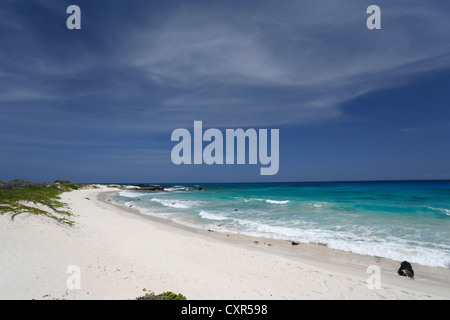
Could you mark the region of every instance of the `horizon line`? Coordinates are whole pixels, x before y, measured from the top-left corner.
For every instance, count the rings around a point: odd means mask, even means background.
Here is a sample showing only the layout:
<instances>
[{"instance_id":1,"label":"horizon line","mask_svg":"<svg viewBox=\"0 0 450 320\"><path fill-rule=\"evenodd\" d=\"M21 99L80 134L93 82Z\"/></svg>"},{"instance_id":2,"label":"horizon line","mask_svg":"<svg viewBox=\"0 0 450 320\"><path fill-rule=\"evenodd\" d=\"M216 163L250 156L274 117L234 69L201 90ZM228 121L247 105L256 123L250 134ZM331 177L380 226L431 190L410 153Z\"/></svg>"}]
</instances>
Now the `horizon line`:
<instances>
[{"instance_id":1,"label":"horizon line","mask_svg":"<svg viewBox=\"0 0 450 320\"><path fill-rule=\"evenodd\" d=\"M391 180L339 180L299 181L286 181L264 182L150 182L136 182L132 183L116 182L104 183L106 182L92 182L88 183L84 182L76 182L82 184L99 184L106 185L110 184L125 185L136 185L141 184L152 185L174 185L179 184L179 185L212 184L276 184L303 183L358 183L381 182L450 182L450 178L448 179L413 179Z\"/></svg>"}]
</instances>

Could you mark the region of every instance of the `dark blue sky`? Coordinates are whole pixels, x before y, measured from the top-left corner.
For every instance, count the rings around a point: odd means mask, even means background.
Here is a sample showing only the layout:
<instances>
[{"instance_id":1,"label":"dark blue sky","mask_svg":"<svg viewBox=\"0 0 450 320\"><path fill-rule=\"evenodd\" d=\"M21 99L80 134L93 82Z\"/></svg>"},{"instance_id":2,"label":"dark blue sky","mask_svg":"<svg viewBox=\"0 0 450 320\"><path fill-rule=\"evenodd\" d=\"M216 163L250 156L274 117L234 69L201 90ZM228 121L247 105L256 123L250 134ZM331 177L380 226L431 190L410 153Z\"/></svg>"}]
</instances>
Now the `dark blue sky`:
<instances>
[{"instance_id":1,"label":"dark blue sky","mask_svg":"<svg viewBox=\"0 0 450 320\"><path fill-rule=\"evenodd\" d=\"M153 182L157 183L364 180L450 179L450 3L446 1L355 1L351 0L283 1L171 1L3 0L0 5L0 180L7 181L16 178L38 181L65 179L81 182ZM259 176L260 165L173 165L169 154L175 143L170 141L171 132L178 128L193 129L193 120L202 120L205 128L280 128L280 169L276 176ZM372 4L380 5L382 12L382 30L368 30L366 8ZM81 8L81 30L68 30L66 8L74 3Z\"/></svg>"}]
</instances>

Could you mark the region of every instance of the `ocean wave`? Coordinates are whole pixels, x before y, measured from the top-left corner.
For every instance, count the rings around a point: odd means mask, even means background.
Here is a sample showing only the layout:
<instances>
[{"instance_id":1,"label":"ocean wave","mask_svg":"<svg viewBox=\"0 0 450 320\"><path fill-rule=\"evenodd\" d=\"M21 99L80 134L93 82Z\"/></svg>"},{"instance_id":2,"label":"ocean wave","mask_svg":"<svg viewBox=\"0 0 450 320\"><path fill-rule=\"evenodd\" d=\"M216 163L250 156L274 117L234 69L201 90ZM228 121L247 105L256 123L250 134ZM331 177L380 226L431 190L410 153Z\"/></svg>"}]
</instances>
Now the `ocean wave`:
<instances>
[{"instance_id":1,"label":"ocean wave","mask_svg":"<svg viewBox=\"0 0 450 320\"><path fill-rule=\"evenodd\" d=\"M167 207L183 209L187 209L198 205L199 203L198 201L186 200L170 200L166 199L152 198L151 201L152 201Z\"/></svg>"},{"instance_id":2,"label":"ocean wave","mask_svg":"<svg viewBox=\"0 0 450 320\"><path fill-rule=\"evenodd\" d=\"M289 200L285 200L281 201L268 199L264 201L267 203L274 204L286 204L290 202Z\"/></svg>"},{"instance_id":3,"label":"ocean wave","mask_svg":"<svg viewBox=\"0 0 450 320\"><path fill-rule=\"evenodd\" d=\"M448 216L450 216L450 209L441 208L437 208L429 206L427 206L427 208L433 211L438 211L438 212L446 214Z\"/></svg>"},{"instance_id":4,"label":"ocean wave","mask_svg":"<svg viewBox=\"0 0 450 320\"><path fill-rule=\"evenodd\" d=\"M390 259L396 261L402 261L406 260L412 263L416 263L433 267L450 268L450 258L442 250L428 247L426 244L406 245L400 242L393 241L379 240L360 241L358 242L347 241L344 239L328 239L327 246L331 248L350 252L363 255L376 256Z\"/></svg>"},{"instance_id":5,"label":"ocean wave","mask_svg":"<svg viewBox=\"0 0 450 320\"><path fill-rule=\"evenodd\" d=\"M149 194L150 193L146 193L138 191L121 191L119 194L120 196L130 198L137 198L145 196Z\"/></svg>"},{"instance_id":6,"label":"ocean wave","mask_svg":"<svg viewBox=\"0 0 450 320\"><path fill-rule=\"evenodd\" d=\"M412 263L416 263L435 267L450 268L450 259L445 252L449 252L450 248L432 247L433 244L419 242L413 243L410 242L406 243L400 239L393 238L385 239L370 237L363 234L357 235L348 231L335 231L310 228L306 229L287 226L281 226L271 225L259 222L240 219L235 219L235 222L239 225L240 233L257 237L265 237L282 240L297 241L304 243L317 244L325 245L330 248L354 253L363 255L376 256L398 261L408 260Z\"/></svg>"},{"instance_id":7,"label":"ocean wave","mask_svg":"<svg viewBox=\"0 0 450 320\"><path fill-rule=\"evenodd\" d=\"M171 220L173 219L174 215L173 213L165 212L154 212L150 210L145 209L140 207L136 207L140 212L142 214L147 216L161 218Z\"/></svg>"},{"instance_id":8,"label":"ocean wave","mask_svg":"<svg viewBox=\"0 0 450 320\"><path fill-rule=\"evenodd\" d=\"M334 208L340 207L340 210L343 210L342 205L339 206L339 204L331 202L319 201L309 201L305 202L305 204L306 206L314 208L327 208L332 210Z\"/></svg>"},{"instance_id":9,"label":"ocean wave","mask_svg":"<svg viewBox=\"0 0 450 320\"><path fill-rule=\"evenodd\" d=\"M259 236L263 235L265 236L269 235L274 238L280 239L284 239L287 237L296 237L301 234L301 230L296 228L280 226L275 226L255 221L246 220L242 219L234 219L234 222L243 227L244 227L243 232L257 232Z\"/></svg>"},{"instance_id":10,"label":"ocean wave","mask_svg":"<svg viewBox=\"0 0 450 320\"><path fill-rule=\"evenodd\" d=\"M274 200L270 199L256 198L251 198L249 199L244 199L244 202L250 202L254 201L270 203L271 204L285 204L291 202L288 200Z\"/></svg>"},{"instance_id":11,"label":"ocean wave","mask_svg":"<svg viewBox=\"0 0 450 320\"><path fill-rule=\"evenodd\" d=\"M249 198L251 199L247 199L243 200L246 202L257 201L264 201L267 199L255 198Z\"/></svg>"},{"instance_id":12,"label":"ocean wave","mask_svg":"<svg viewBox=\"0 0 450 320\"><path fill-rule=\"evenodd\" d=\"M186 191L191 190L187 187L181 186L172 186L174 187L170 187L164 188L164 191L168 192L179 191Z\"/></svg>"},{"instance_id":13,"label":"ocean wave","mask_svg":"<svg viewBox=\"0 0 450 320\"><path fill-rule=\"evenodd\" d=\"M227 220L228 218L228 217L218 214L208 212L201 210L203 211L200 211L199 215L203 218L211 220L218 220L222 221L223 220Z\"/></svg>"}]
</instances>

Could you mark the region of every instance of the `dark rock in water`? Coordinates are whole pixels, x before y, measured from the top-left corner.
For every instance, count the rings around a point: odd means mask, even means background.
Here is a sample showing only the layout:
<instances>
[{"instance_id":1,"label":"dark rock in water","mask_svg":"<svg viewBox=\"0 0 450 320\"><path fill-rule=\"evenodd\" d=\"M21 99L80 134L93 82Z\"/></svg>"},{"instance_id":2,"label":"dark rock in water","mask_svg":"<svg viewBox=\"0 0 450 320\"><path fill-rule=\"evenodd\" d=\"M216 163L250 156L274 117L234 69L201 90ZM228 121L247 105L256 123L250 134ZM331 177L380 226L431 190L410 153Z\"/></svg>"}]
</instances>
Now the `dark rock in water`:
<instances>
[{"instance_id":1,"label":"dark rock in water","mask_svg":"<svg viewBox=\"0 0 450 320\"><path fill-rule=\"evenodd\" d=\"M234 209L234 211L238 211L238 209Z\"/></svg>"},{"instance_id":2,"label":"dark rock in water","mask_svg":"<svg viewBox=\"0 0 450 320\"><path fill-rule=\"evenodd\" d=\"M133 190L154 191L163 191L167 186L156 185L146 184L140 184L133 188L128 188L125 190Z\"/></svg>"},{"instance_id":3,"label":"dark rock in water","mask_svg":"<svg viewBox=\"0 0 450 320\"><path fill-rule=\"evenodd\" d=\"M142 185L138 185L140 191L141 190L146 190L153 191L160 190L164 190L165 186L155 185L150 185L140 184Z\"/></svg>"},{"instance_id":4,"label":"dark rock in water","mask_svg":"<svg viewBox=\"0 0 450 320\"><path fill-rule=\"evenodd\" d=\"M202 187L199 187L198 189L199 191L203 190Z\"/></svg>"},{"instance_id":5,"label":"dark rock in water","mask_svg":"<svg viewBox=\"0 0 450 320\"><path fill-rule=\"evenodd\" d=\"M299 242L293 241L291 241L291 244L294 245L299 245Z\"/></svg>"},{"instance_id":6,"label":"dark rock in water","mask_svg":"<svg viewBox=\"0 0 450 320\"><path fill-rule=\"evenodd\" d=\"M398 274L401 276L405 276L411 278L415 277L414 276L414 272L411 265L408 261L403 261L401 264L400 269L399 267Z\"/></svg>"}]
</instances>

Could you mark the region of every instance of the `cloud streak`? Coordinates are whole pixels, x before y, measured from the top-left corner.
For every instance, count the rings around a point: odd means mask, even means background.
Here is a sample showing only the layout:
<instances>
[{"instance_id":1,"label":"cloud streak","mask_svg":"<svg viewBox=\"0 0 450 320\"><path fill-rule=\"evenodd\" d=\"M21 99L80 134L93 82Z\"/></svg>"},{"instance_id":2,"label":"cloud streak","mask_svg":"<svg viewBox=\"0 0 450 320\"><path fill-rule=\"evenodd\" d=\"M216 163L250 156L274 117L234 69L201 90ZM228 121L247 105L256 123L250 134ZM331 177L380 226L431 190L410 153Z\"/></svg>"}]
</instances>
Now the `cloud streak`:
<instances>
[{"instance_id":1,"label":"cloud streak","mask_svg":"<svg viewBox=\"0 0 450 320\"><path fill-rule=\"evenodd\" d=\"M448 34L447 4L443 8L400 2L384 6L383 14L384 30L370 32L365 26L365 7L349 1L336 2L327 1L328 7L321 1L301 6L297 3L283 3L269 8L259 7L235 12L222 7L215 9L208 6L181 7L171 14L163 24L150 30L144 29L133 36L127 47L137 48L127 57L131 65L143 70L150 80L160 85L174 88L174 95L164 101L164 105L176 107L177 112L198 113L225 125L240 123L238 115L248 116L253 114L256 123L267 124L299 123L339 117L341 104L367 93L408 83L424 73L450 68L450 38ZM273 99L267 99L261 92L267 90L271 91ZM213 109L220 110L220 120L216 117Z\"/></svg>"},{"instance_id":2,"label":"cloud streak","mask_svg":"<svg viewBox=\"0 0 450 320\"><path fill-rule=\"evenodd\" d=\"M367 2L322 0L318 1L293 1L278 3L271 1L251 1L244 4L232 1L210 3L206 1L161 5L130 1L128 11L133 13L117 23L117 4L112 4L111 14L102 10L102 4L82 6L87 26L82 34L68 33L55 17L57 10L47 1L37 2L46 15L41 19L24 19L24 13L12 6L3 11L1 26L15 36L2 35L2 43L13 50L0 52L1 75L0 102L12 108L16 104L25 109L34 104L56 114L75 108L71 113L77 119L103 112L105 117L83 121L84 125L102 127L102 123L124 130L165 131L200 119L214 126L259 126L309 123L345 119L343 104L365 94L409 83L426 73L450 69L449 5L441 2L401 1L382 3L382 30L370 31L365 27ZM51 28L37 28L44 18L56 24ZM106 32L119 25L114 32Z\"/></svg>"}]
</instances>

